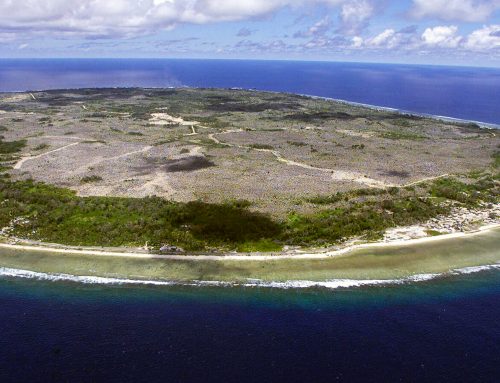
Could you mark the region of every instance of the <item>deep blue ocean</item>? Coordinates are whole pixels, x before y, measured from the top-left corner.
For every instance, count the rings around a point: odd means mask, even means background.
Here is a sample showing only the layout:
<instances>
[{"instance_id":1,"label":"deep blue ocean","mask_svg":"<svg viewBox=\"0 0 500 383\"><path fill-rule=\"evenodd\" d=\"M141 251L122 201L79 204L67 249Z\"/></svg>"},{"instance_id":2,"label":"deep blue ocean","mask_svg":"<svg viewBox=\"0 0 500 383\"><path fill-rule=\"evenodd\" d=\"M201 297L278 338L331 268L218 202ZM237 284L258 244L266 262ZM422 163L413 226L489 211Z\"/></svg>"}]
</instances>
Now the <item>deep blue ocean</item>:
<instances>
[{"instance_id":1,"label":"deep blue ocean","mask_svg":"<svg viewBox=\"0 0 500 383\"><path fill-rule=\"evenodd\" d=\"M500 269L469 275L461 275L415 284L349 289L303 289L289 290L262 288L107 286L14 279L0 279L0 382L374 382L498 382L500 375Z\"/></svg>"},{"instance_id":2,"label":"deep blue ocean","mask_svg":"<svg viewBox=\"0 0 500 383\"><path fill-rule=\"evenodd\" d=\"M148 60L114 59L98 60L94 59L26 60L0 60L0 91L16 91L88 87L159 87L180 86L203 87L235 87L273 91L280 91L326 97L420 113L443 116L494 124L500 124L500 68L483 68L350 63L275 61L200 60Z\"/></svg>"}]
</instances>

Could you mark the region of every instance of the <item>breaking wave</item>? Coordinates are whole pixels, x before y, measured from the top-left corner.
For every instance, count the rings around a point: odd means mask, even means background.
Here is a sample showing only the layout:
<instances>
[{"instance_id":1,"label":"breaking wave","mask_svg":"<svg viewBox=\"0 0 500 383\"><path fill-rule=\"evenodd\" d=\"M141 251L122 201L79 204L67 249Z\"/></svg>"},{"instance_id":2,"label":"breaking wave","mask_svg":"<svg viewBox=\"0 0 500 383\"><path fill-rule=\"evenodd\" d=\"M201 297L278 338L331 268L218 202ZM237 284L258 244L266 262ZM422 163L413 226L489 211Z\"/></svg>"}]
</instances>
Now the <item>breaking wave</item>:
<instances>
[{"instance_id":1,"label":"breaking wave","mask_svg":"<svg viewBox=\"0 0 500 383\"><path fill-rule=\"evenodd\" d=\"M46 273L12 268L0 267L0 278L16 278L31 279L43 281L60 282L72 282L86 284L111 285L128 285L179 286L211 286L234 287L240 286L245 287L257 287L287 289L314 288L324 288L329 289L350 288L368 286L395 285L415 283L427 281L442 277L457 275L463 275L493 270L500 270L500 264L487 265L461 268L438 274L419 274L399 279L379 279L367 280L345 279L337 279L321 281L298 280L280 281L265 281L257 279L251 279L241 282L213 281L184 281L150 280L105 277L93 276L82 276L59 273Z\"/></svg>"}]
</instances>

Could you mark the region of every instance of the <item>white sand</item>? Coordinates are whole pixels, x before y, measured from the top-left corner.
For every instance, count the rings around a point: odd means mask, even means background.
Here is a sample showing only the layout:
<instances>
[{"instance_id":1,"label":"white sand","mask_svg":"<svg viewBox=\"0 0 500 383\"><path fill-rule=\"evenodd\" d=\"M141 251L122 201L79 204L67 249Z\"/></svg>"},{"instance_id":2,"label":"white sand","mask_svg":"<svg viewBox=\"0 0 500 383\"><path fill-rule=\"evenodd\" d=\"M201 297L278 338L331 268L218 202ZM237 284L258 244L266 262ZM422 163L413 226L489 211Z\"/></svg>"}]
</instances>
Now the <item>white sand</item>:
<instances>
[{"instance_id":1,"label":"white sand","mask_svg":"<svg viewBox=\"0 0 500 383\"><path fill-rule=\"evenodd\" d=\"M222 255L161 255L140 253L84 249L71 247L61 248L56 248L40 245L23 245L0 243L0 248L4 248L18 250L50 252L56 253L90 255L116 257L132 258L155 259L180 260L195 260L204 261L211 260L222 261L227 260L250 261L260 261L284 259L323 259L337 256L345 254L357 249L377 248L403 246L406 246L453 239L467 236L469 237L498 228L500 224L496 224L482 227L472 232L460 232L431 237L406 240L399 240L391 242L380 242L355 245L341 249L323 252L311 253L300 253L292 254L284 252L271 255L260 255L254 254L250 255L233 253Z\"/></svg>"},{"instance_id":2,"label":"white sand","mask_svg":"<svg viewBox=\"0 0 500 383\"><path fill-rule=\"evenodd\" d=\"M150 120L149 118L149 123L155 125L172 125L176 124L186 126L190 126L199 124L198 122L194 121L185 121L180 117L174 117L166 113L153 113L152 112Z\"/></svg>"}]
</instances>

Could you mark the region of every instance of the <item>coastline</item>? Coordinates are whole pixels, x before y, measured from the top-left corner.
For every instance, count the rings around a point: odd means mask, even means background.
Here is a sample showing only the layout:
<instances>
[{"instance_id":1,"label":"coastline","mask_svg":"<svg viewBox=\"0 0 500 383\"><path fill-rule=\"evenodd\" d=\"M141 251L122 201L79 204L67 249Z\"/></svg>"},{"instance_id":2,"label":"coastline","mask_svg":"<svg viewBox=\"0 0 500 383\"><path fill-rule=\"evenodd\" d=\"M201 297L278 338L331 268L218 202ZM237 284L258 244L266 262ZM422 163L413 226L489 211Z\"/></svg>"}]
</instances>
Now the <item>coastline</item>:
<instances>
[{"instance_id":1,"label":"coastline","mask_svg":"<svg viewBox=\"0 0 500 383\"><path fill-rule=\"evenodd\" d=\"M480 121L469 119L465 119L448 116L438 115L412 111L410 110L396 108L363 103L341 99L311 95L309 94L297 94L299 95L316 99L332 101L348 105L362 107L378 111L384 111L391 112L403 115L408 115L426 118L453 123L474 123L479 125L481 129L496 130L500 129L500 124Z\"/></svg>"},{"instance_id":2,"label":"coastline","mask_svg":"<svg viewBox=\"0 0 500 383\"><path fill-rule=\"evenodd\" d=\"M398 280L429 275L437 275L461 268L500 264L500 254L498 250L500 227L500 206L490 192L481 195L474 181L470 187L458 181L458 186L452 188L452 192L469 191L466 196L476 191L483 200L473 208L464 203L462 207L454 206L454 195L443 194L446 202L451 204L450 213L446 210L427 212L432 218L422 223L423 218L416 220L395 219L391 224L400 226L387 229L382 240L370 242L361 238L358 230L335 238L343 238L340 244L333 246L336 241L312 242L283 240L288 244L331 244L322 248L286 246L282 247L283 242L276 242L277 246L234 246L242 240L218 247L206 246L183 246L170 238L168 232L162 233L153 241L155 248L148 248L149 235L132 240L109 242L100 238L83 241L78 235L70 240L60 236L35 235L40 239L71 243L73 246L35 241L8 236L18 232L20 237L24 237L23 231L15 231L13 226L26 224L21 217L15 217L2 231L0 238L0 265L3 274L6 269L31 270L52 275L69 275L171 281L265 281L269 283L292 281L309 281L322 282L336 280ZM320 168L294 161L289 161L273 152L280 162L316 170ZM496 184L489 174L476 176L488 180L487 190L492 189ZM379 224L380 230L362 238L379 238L386 225ZM433 198L430 192L413 189L414 196L422 194L426 198ZM204 253L190 252L186 253L180 248L209 249ZM91 245L97 244L133 245L129 247L97 247ZM78 222L69 221L66 234L78 226ZM251 250L275 248L274 252L249 252ZM409 186L442 176L422 179L405 185ZM480 126L471 124L471 132L480 133ZM163 119L169 124L173 117L162 112ZM220 133L212 133L207 136L217 144L222 144L213 136ZM163 253L154 253L160 245L165 248ZM491 130L481 138L497 135ZM239 253L226 249L250 250ZM260 233L257 238L266 238L267 233ZM91 228L85 228L78 234L83 235ZM392 113L404 113L387 107ZM405 201L411 198L404 194L401 199ZM398 118L397 114L390 113L390 118ZM405 226L412 222L421 222L411 226ZM345 102L341 100L328 99L334 102ZM496 202L486 206L485 201ZM233 227L237 226L233 221L228 224ZM170 242L181 247L172 246L169 250ZM83 243L91 246L74 246ZM394 213L389 206L389 214ZM117 230L115 238L120 238ZM311 99L319 97L306 96Z\"/></svg>"},{"instance_id":3,"label":"coastline","mask_svg":"<svg viewBox=\"0 0 500 383\"><path fill-rule=\"evenodd\" d=\"M275 255L241 255L229 254L225 256L209 255L162 255L127 252L107 252L103 250L61 249L40 246L0 244L0 279L19 278L67 283L171 286L180 285L199 287L226 287L237 286L253 288L325 288L329 289L395 285L421 282L458 275L500 269L500 224L467 233L456 233L434 237L400 241L359 244L330 252Z\"/></svg>"},{"instance_id":4,"label":"coastline","mask_svg":"<svg viewBox=\"0 0 500 383\"><path fill-rule=\"evenodd\" d=\"M386 106L370 104L330 97L320 96L304 93L294 93L283 91L262 90L255 88L229 87L222 89L239 90L251 92L259 92L273 94L284 94L307 97L308 98L335 102L352 106L361 107L377 111L383 111L396 113L402 115L410 115L415 116L453 123L473 123L479 125L481 129L494 130L500 130L500 123L485 122L472 119L466 119L440 115L431 114ZM153 87L149 86L145 87L135 86L99 87L92 87L96 89L134 89L138 88L149 89L211 89L220 89L217 87L208 87L208 88L184 85L178 86ZM60 88L56 89L50 89L24 90L0 92L6 94L19 94L26 93L33 97L32 92L59 91L65 91L78 90L83 88Z\"/></svg>"},{"instance_id":5,"label":"coastline","mask_svg":"<svg viewBox=\"0 0 500 383\"><path fill-rule=\"evenodd\" d=\"M320 249L304 250L297 251L293 253L289 251L275 252L271 254L255 253L225 253L217 255L198 254L200 255L188 254L184 255L178 254L157 254L136 252L130 251L126 248L116 251L104 250L97 250L94 248L67 246L56 244L22 244L0 243L0 249L4 249L47 252L51 253L81 255L105 257L112 257L173 260L180 261L184 260L195 261L223 261L227 260L238 261L301 260L311 260L332 258L348 254L356 250L364 250L374 248L381 248L402 247L435 242L460 238L469 238L482 233L488 232L500 227L500 224L492 224L479 227L475 230L464 232L458 232L420 238L404 239L389 241L383 241L355 244L332 250L324 250Z\"/></svg>"},{"instance_id":6,"label":"coastline","mask_svg":"<svg viewBox=\"0 0 500 383\"><path fill-rule=\"evenodd\" d=\"M351 106L361 107L377 111L383 111L395 113L402 115L417 116L417 117L428 118L439 121L455 123L473 123L478 124L480 128L491 130L500 130L500 123L494 123L481 121L470 119L466 119L448 116L425 113L398 108L364 103L337 98L313 95L314 94L300 93L295 93L257 89L255 88L228 88L232 90L237 90L259 92L274 94L284 94L307 97L308 98L335 102ZM199 89L196 87L187 86L183 87L172 87L172 89L179 88Z\"/></svg>"}]
</instances>

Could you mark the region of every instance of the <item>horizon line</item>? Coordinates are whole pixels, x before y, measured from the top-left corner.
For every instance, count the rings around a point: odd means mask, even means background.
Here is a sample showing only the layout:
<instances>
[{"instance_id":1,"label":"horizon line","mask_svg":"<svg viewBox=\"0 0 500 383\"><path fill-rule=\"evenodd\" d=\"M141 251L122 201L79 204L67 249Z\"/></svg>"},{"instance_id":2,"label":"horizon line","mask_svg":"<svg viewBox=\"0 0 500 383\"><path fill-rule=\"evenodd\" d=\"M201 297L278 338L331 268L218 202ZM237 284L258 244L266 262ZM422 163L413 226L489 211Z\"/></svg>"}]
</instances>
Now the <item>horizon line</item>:
<instances>
[{"instance_id":1,"label":"horizon line","mask_svg":"<svg viewBox=\"0 0 500 383\"><path fill-rule=\"evenodd\" d=\"M500 65L496 66L492 65L479 66L471 64L433 63L411 63L392 61L378 61L334 60L324 60L318 59L314 60L300 59L285 59L263 58L217 58L195 57L0 57L0 61L13 60L61 60L79 60L83 61L96 60L140 60L144 61L149 60L176 60L180 61L184 60L203 61L252 61L275 62L291 62L314 63L327 63L350 64L366 64L389 65L419 66L440 67L447 67L489 69L500 69Z\"/></svg>"}]
</instances>

